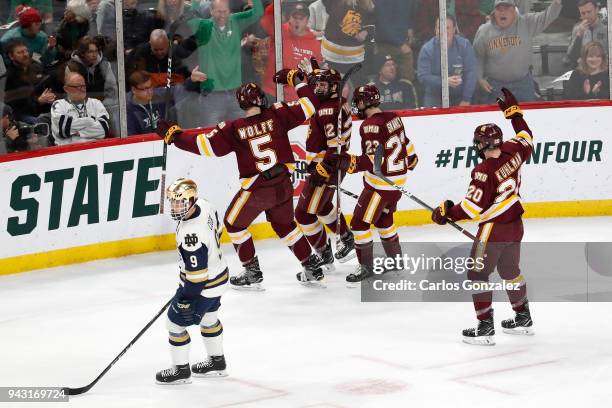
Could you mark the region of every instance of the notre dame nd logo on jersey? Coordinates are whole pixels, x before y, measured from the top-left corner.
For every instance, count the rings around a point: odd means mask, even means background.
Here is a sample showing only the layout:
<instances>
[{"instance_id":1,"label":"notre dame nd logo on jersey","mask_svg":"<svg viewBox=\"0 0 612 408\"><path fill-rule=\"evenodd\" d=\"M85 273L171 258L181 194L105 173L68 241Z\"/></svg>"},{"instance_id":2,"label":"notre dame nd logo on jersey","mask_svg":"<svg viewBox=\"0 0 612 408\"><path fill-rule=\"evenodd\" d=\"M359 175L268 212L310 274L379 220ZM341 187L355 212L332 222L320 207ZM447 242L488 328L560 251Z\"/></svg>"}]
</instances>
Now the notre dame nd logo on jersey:
<instances>
[{"instance_id":1,"label":"notre dame nd logo on jersey","mask_svg":"<svg viewBox=\"0 0 612 408\"><path fill-rule=\"evenodd\" d=\"M187 234L184 239L185 244L188 246L195 246L198 242L198 238L196 234L194 233L190 234Z\"/></svg>"}]
</instances>

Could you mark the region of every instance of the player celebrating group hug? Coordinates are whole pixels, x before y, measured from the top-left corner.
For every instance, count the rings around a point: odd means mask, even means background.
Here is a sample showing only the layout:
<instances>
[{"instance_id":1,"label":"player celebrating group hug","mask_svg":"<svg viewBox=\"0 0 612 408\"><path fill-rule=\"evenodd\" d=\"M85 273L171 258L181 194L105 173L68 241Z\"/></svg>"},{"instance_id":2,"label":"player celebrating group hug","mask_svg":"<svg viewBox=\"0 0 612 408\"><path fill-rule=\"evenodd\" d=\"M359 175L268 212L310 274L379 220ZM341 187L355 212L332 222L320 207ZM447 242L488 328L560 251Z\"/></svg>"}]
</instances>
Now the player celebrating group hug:
<instances>
[{"instance_id":1,"label":"player celebrating group hug","mask_svg":"<svg viewBox=\"0 0 612 408\"><path fill-rule=\"evenodd\" d=\"M325 271L333 268L334 257L325 226L340 234L335 256L341 262L350 259L354 248L360 266L345 279L350 283L357 283L373 275L373 242L371 226L377 227L386 256L394 257L402 251L393 218L407 175L419 162L399 115L379 109L380 97L378 89L372 85L359 86L354 90L353 103L361 120L361 156L348 153L352 124L348 102L341 97L341 81L339 73L332 69L322 70L314 62L301 65L303 69L282 69L273 76L276 83L294 86L299 97L297 101L275 103L269 108L262 89L254 83L243 84L235 94L246 117L220 123L208 133L188 137L176 124L162 122L157 132L166 143L199 155L220 157L235 152L241 186L226 211L222 220L245 270L231 279L219 246L221 226L216 212L208 202L197 198L197 188L192 180L179 179L167 189L172 218L178 220L177 247L181 256L180 286L169 309L167 325L170 335L173 367L157 374L159 383L188 382L191 372L202 375L225 375L225 362L222 347L222 326L216 315L227 279L235 289L262 290L263 276L248 227L263 211L276 232L304 267L296 276L300 283L319 286ZM456 205L447 199L432 214L433 221L439 224L465 219L480 219L478 238L472 249L472 257L485 257L484 269L468 271L468 280L487 282L496 267L504 280L519 283L519 290L507 292L516 316L501 323L505 331L517 334L532 334L532 323L526 295L526 284L518 266L523 231L519 191L521 166L532 152L531 132L513 95L503 88L504 98L497 101L507 119L511 119L517 136L504 143L500 128L493 124L480 125L475 130L474 145L483 161L472 172L472 180L465 199ZM307 159L309 176L294 212L293 191L290 175L294 168L294 159L287 132L308 120ZM463 331L464 341L474 344L494 344L492 292L473 294L479 327ZM363 171L364 188L358 199L349 229L343 216L332 200L344 175ZM185 327L199 324L209 356L205 361L188 367L189 336ZM381 168L374 170L375 153L378 149L383 151Z\"/></svg>"}]
</instances>

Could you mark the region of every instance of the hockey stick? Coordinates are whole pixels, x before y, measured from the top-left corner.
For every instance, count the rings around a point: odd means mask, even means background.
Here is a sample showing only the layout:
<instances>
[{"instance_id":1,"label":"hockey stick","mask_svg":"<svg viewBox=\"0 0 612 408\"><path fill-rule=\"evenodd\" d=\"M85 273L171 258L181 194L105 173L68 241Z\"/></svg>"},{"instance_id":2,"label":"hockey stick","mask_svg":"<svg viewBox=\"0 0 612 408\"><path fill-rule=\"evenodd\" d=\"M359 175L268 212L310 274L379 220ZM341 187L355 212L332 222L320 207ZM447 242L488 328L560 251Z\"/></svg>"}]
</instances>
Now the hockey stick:
<instances>
[{"instance_id":1,"label":"hockey stick","mask_svg":"<svg viewBox=\"0 0 612 408\"><path fill-rule=\"evenodd\" d=\"M433 213L434 209L426 203L403 188L404 187L399 186L383 174L381 169L384 152L383 144L379 144L375 151L374 166L374 174L379 177L404 195L416 202ZM450 220L447 223L459 231L464 235L474 241L479 242L479 239L468 231L460 226L456 223Z\"/></svg>"},{"instance_id":2,"label":"hockey stick","mask_svg":"<svg viewBox=\"0 0 612 408\"><path fill-rule=\"evenodd\" d=\"M62 388L64 395L79 395L84 393L90 390L110 369L128 350L150 327L169 306L173 299L172 297L162 308L132 340L115 358L91 383L83 387L76 388L66 387Z\"/></svg>"},{"instance_id":3,"label":"hockey stick","mask_svg":"<svg viewBox=\"0 0 612 408\"><path fill-rule=\"evenodd\" d=\"M359 196L356 194L343 188L340 188L340 191L346 195L353 198L357 200L359 199ZM383 211L383 213L387 214L389 212L388 208L384 208Z\"/></svg>"},{"instance_id":4,"label":"hockey stick","mask_svg":"<svg viewBox=\"0 0 612 408\"><path fill-rule=\"evenodd\" d=\"M342 93L345 85L353 74L361 69L362 67L361 63L357 63L350 68L341 79L337 89L338 95L338 113L336 137L337 146L335 151L339 157L341 153L342 123L343 102ZM341 242L340 232L341 224L341 198L340 194L341 172L339 168L337 172L336 189L336 226L335 231L336 247L336 251L339 251Z\"/></svg>"},{"instance_id":5,"label":"hockey stick","mask_svg":"<svg viewBox=\"0 0 612 408\"><path fill-rule=\"evenodd\" d=\"M173 37L181 23L185 20L187 14L183 14L170 25L168 36L170 43L168 53L166 86L164 98L164 119L168 120L169 107L171 91L172 67L172 60L175 47ZM162 171L160 183L161 184L160 193L160 206L159 204L160 214L164 214L166 176L167 154L167 145L164 140L162 159Z\"/></svg>"}]
</instances>

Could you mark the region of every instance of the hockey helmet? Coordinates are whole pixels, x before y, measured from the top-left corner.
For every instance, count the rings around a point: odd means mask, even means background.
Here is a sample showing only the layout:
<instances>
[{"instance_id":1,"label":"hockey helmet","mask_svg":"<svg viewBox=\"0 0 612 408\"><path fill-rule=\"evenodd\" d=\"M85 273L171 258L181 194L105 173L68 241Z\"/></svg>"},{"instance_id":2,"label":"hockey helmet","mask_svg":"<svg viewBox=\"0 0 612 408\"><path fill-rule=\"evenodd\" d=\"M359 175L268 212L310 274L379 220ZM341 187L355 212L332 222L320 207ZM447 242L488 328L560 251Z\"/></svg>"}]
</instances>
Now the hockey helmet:
<instances>
[{"instance_id":1,"label":"hockey helmet","mask_svg":"<svg viewBox=\"0 0 612 408\"><path fill-rule=\"evenodd\" d=\"M166 197L170 204L171 209L170 214L172 219L181 221L184 218L196 201L198 197L197 185L193 180L185 178L177 178L166 190Z\"/></svg>"},{"instance_id":2,"label":"hockey helmet","mask_svg":"<svg viewBox=\"0 0 612 408\"><path fill-rule=\"evenodd\" d=\"M341 76L339 72L334 69L327 69L323 70L316 70L309 76L308 81L309 86L320 100L325 100L329 99L339 92L338 88L341 81Z\"/></svg>"},{"instance_id":3,"label":"hockey helmet","mask_svg":"<svg viewBox=\"0 0 612 408\"><path fill-rule=\"evenodd\" d=\"M503 142L503 134L501 129L495 124L491 123L488 123L477 126L474 132L473 145L481 159L485 159L484 152L486 150L491 150L500 147Z\"/></svg>"},{"instance_id":4,"label":"hockey helmet","mask_svg":"<svg viewBox=\"0 0 612 408\"><path fill-rule=\"evenodd\" d=\"M380 93L376 86L369 84L367 85L361 86L355 89L353 96L352 104L353 110L359 118L364 119L366 118L365 111L366 109L379 106L380 102ZM363 106L364 107L360 108L360 103L363 102Z\"/></svg>"},{"instance_id":5,"label":"hockey helmet","mask_svg":"<svg viewBox=\"0 0 612 408\"><path fill-rule=\"evenodd\" d=\"M263 91L257 84L250 82L251 83L242 84L236 91L236 96L239 105L241 109L245 110L251 107L256 107L265 108L267 105L267 98Z\"/></svg>"}]
</instances>

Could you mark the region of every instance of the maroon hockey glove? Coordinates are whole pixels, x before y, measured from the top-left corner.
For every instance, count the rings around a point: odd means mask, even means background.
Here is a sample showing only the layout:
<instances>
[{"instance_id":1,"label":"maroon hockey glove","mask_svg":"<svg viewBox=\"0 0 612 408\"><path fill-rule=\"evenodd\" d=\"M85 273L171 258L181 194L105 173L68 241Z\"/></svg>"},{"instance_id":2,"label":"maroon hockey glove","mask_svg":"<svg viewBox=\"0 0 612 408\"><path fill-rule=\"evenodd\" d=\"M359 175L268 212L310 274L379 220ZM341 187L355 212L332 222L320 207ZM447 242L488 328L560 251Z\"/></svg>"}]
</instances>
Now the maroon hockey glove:
<instances>
[{"instance_id":1,"label":"maroon hockey glove","mask_svg":"<svg viewBox=\"0 0 612 408\"><path fill-rule=\"evenodd\" d=\"M357 171L357 156L349 154L344 152L339 155L335 152L329 153L329 150L324 160L332 163L336 163L336 168L346 172L352 174Z\"/></svg>"},{"instance_id":2,"label":"maroon hockey glove","mask_svg":"<svg viewBox=\"0 0 612 408\"><path fill-rule=\"evenodd\" d=\"M169 145L173 143L175 137L184 131L174 122L162 120L160 120L156 129L156 133L162 138L167 145Z\"/></svg>"},{"instance_id":3,"label":"maroon hockey glove","mask_svg":"<svg viewBox=\"0 0 612 408\"><path fill-rule=\"evenodd\" d=\"M333 166L328 163L324 162L320 162L315 164L317 165L311 170L309 180L310 183L315 186L320 186L328 182L332 173L334 169Z\"/></svg>"},{"instance_id":4,"label":"maroon hockey glove","mask_svg":"<svg viewBox=\"0 0 612 408\"><path fill-rule=\"evenodd\" d=\"M299 69L293 69L283 68L275 73L273 77L273 82L281 84L286 84L291 86L295 86L300 83L300 81L304 80L305 76L303 72Z\"/></svg>"},{"instance_id":5,"label":"maroon hockey glove","mask_svg":"<svg viewBox=\"0 0 612 408\"><path fill-rule=\"evenodd\" d=\"M500 108L503 112L506 119L512 119L516 117L522 117L522 111L519 106L515 96L506 88L501 88L504 98L497 98L497 103Z\"/></svg>"},{"instance_id":6,"label":"maroon hockey glove","mask_svg":"<svg viewBox=\"0 0 612 408\"><path fill-rule=\"evenodd\" d=\"M432 219L436 224L443 225L447 223L448 219L446 218L448 214L449 209L455 205L451 200L444 200L432 213Z\"/></svg>"},{"instance_id":7,"label":"maroon hockey glove","mask_svg":"<svg viewBox=\"0 0 612 408\"><path fill-rule=\"evenodd\" d=\"M407 168L408 170L413 171L416 166L418 163L418 157L416 154L406 158Z\"/></svg>"}]
</instances>

